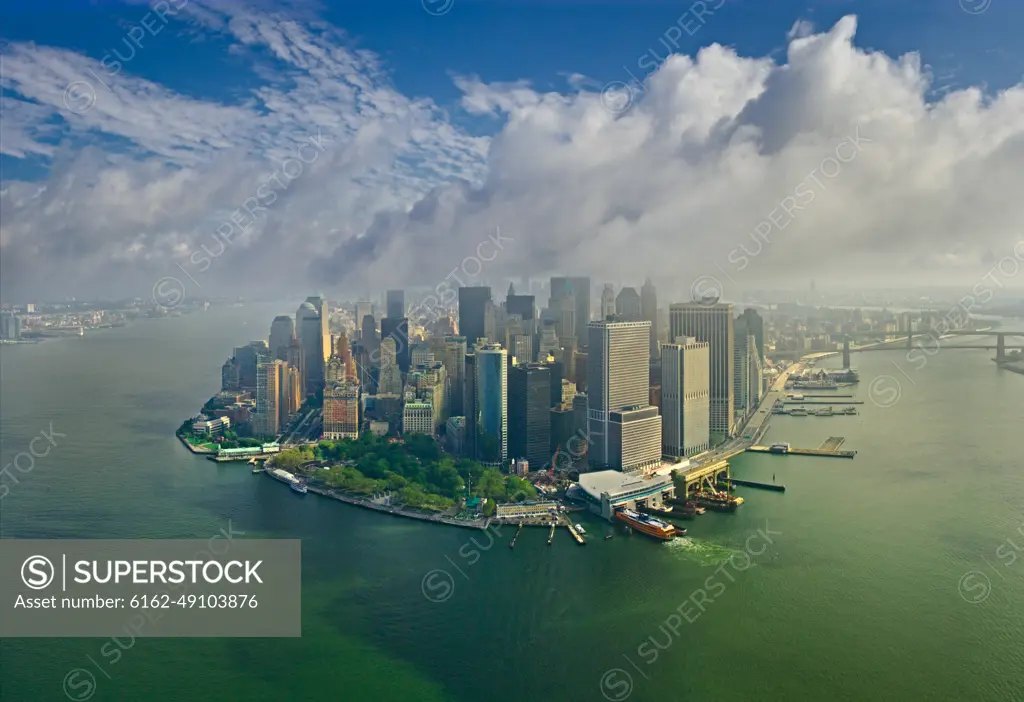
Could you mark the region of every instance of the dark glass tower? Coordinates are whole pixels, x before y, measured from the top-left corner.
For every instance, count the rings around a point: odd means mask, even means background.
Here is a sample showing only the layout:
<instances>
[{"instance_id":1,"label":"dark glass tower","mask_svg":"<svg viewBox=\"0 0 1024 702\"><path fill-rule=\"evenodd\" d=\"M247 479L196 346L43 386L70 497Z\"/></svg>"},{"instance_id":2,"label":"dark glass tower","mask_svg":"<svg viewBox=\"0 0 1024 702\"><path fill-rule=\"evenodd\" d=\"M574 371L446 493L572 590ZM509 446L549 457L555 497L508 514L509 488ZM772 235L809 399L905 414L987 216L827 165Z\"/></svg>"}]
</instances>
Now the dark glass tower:
<instances>
[{"instance_id":1,"label":"dark glass tower","mask_svg":"<svg viewBox=\"0 0 1024 702\"><path fill-rule=\"evenodd\" d=\"M551 396L551 368L547 364L531 364L513 366L510 372L508 407L509 427L509 457L514 458L527 458L532 470L540 469L550 460L551 432L550 400Z\"/></svg>"},{"instance_id":2,"label":"dark glass tower","mask_svg":"<svg viewBox=\"0 0 1024 702\"><path fill-rule=\"evenodd\" d=\"M488 308L491 301L491 287L481 286L477 287L462 287L458 289L459 321L459 334L466 338L467 346L471 348L475 347L478 338L487 336L487 325L486 321Z\"/></svg>"},{"instance_id":3,"label":"dark glass tower","mask_svg":"<svg viewBox=\"0 0 1024 702\"><path fill-rule=\"evenodd\" d=\"M386 293L386 317L397 319L405 317L405 299L403 290L388 290Z\"/></svg>"}]
</instances>

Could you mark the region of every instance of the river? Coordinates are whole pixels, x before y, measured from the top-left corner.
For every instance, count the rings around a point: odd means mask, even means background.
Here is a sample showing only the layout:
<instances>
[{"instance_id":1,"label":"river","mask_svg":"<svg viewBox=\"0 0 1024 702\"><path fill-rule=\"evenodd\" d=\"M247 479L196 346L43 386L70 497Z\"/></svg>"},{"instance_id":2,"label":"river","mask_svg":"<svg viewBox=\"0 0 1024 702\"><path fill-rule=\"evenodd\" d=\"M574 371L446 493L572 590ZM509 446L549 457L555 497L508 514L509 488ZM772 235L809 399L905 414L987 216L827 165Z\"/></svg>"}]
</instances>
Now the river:
<instances>
[{"instance_id":1,"label":"river","mask_svg":"<svg viewBox=\"0 0 1024 702\"><path fill-rule=\"evenodd\" d=\"M816 448L827 436L844 436L855 460L745 454L733 460L734 476L786 484L786 493L739 489L746 501L734 515L708 514L689 524L690 536L665 545L635 534L602 539L609 526L585 516L589 544L581 549L563 529L548 548L546 529L525 530L511 551L511 528L494 535L388 517L310 495L301 496L239 464L216 464L186 452L172 433L218 387L220 366L233 347L266 336L273 315L291 310L261 305L211 311L0 350L0 436L5 466L43 430L54 439L50 454L36 460L0 504L3 538L210 538L224 530L247 536L303 539L302 639L28 639L0 641L0 701L77 699L170 701L391 700L507 701L538 700L780 700L1024 700L1024 464L1019 443L1024 411L1024 376L996 369L989 352L950 350L911 364L901 350L858 354L860 415L849 417L773 417L766 440ZM77 669L95 685L65 690L64 680Z\"/></svg>"}]
</instances>

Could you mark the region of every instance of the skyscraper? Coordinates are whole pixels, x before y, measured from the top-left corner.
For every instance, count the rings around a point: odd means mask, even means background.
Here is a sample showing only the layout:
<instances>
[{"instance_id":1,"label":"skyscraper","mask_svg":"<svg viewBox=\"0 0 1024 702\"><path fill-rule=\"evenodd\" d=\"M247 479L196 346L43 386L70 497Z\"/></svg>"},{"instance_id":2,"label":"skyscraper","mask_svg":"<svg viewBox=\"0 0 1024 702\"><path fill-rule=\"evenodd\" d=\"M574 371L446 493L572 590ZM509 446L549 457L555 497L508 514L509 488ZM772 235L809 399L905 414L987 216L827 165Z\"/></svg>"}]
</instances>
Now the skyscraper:
<instances>
[{"instance_id":1,"label":"skyscraper","mask_svg":"<svg viewBox=\"0 0 1024 702\"><path fill-rule=\"evenodd\" d=\"M408 372L411 365L411 343L409 337L408 317L397 318L385 317L381 322L381 339L392 338L395 342L399 367L402 372Z\"/></svg>"},{"instance_id":2,"label":"skyscraper","mask_svg":"<svg viewBox=\"0 0 1024 702\"><path fill-rule=\"evenodd\" d=\"M707 450L710 444L710 352L708 343L697 341L693 338L681 337L674 343L662 346L661 366L662 450L665 455L689 457Z\"/></svg>"},{"instance_id":3,"label":"skyscraper","mask_svg":"<svg viewBox=\"0 0 1024 702\"><path fill-rule=\"evenodd\" d=\"M506 311L508 315L519 315L524 322L528 322L535 319L535 297L532 295L516 295L513 286L510 284L509 290L505 304Z\"/></svg>"},{"instance_id":4,"label":"skyscraper","mask_svg":"<svg viewBox=\"0 0 1024 702\"><path fill-rule=\"evenodd\" d=\"M587 382L588 412L588 431L590 439L589 460L593 466L608 466L622 470L635 470L646 467L660 459L660 418L655 407L653 414L644 410L649 407L649 322L598 321L588 324L589 333ZM657 425L656 447L649 446L654 425Z\"/></svg>"},{"instance_id":5,"label":"skyscraper","mask_svg":"<svg viewBox=\"0 0 1024 702\"><path fill-rule=\"evenodd\" d=\"M625 321L641 321L642 305L641 297L633 287L623 287L616 298L616 314Z\"/></svg>"},{"instance_id":6,"label":"skyscraper","mask_svg":"<svg viewBox=\"0 0 1024 702\"><path fill-rule=\"evenodd\" d=\"M601 311L599 320L605 320L610 316L616 315L616 300L613 285L607 282L603 288L601 296Z\"/></svg>"},{"instance_id":7,"label":"skyscraper","mask_svg":"<svg viewBox=\"0 0 1024 702\"><path fill-rule=\"evenodd\" d=\"M755 339L748 331L746 318L741 315L734 322L734 364L733 368L734 378L734 410L741 416L746 416L750 409L751 393L750 383L751 375L751 355L756 356Z\"/></svg>"},{"instance_id":8,"label":"skyscraper","mask_svg":"<svg viewBox=\"0 0 1024 702\"><path fill-rule=\"evenodd\" d=\"M378 394L393 394L400 395L402 391L402 383L398 361L396 342L393 337L387 337L382 340L380 350L380 370L378 382Z\"/></svg>"},{"instance_id":9,"label":"skyscraper","mask_svg":"<svg viewBox=\"0 0 1024 702\"><path fill-rule=\"evenodd\" d=\"M479 460L486 463L504 463L508 457L508 379L507 352L498 344L486 344L476 349L476 377L478 450Z\"/></svg>"},{"instance_id":10,"label":"skyscraper","mask_svg":"<svg viewBox=\"0 0 1024 702\"><path fill-rule=\"evenodd\" d=\"M305 395L313 395L323 388L325 379L325 365L326 357L323 352L325 341L323 337L324 331L323 321L314 303L307 299L299 308L296 314L297 335L302 346ZM330 344L329 338L325 343Z\"/></svg>"},{"instance_id":11,"label":"skyscraper","mask_svg":"<svg viewBox=\"0 0 1024 702\"><path fill-rule=\"evenodd\" d=\"M253 434L263 437L272 437L278 434L281 422L280 407L280 400L282 377L282 371L285 365L282 361L266 359L259 362L257 366L256 379L256 403L252 421Z\"/></svg>"},{"instance_id":12,"label":"skyscraper","mask_svg":"<svg viewBox=\"0 0 1024 702\"><path fill-rule=\"evenodd\" d=\"M372 315L373 306L371 301L365 299L361 299L355 303L353 321L357 327L361 327L362 321L366 315Z\"/></svg>"},{"instance_id":13,"label":"skyscraper","mask_svg":"<svg viewBox=\"0 0 1024 702\"><path fill-rule=\"evenodd\" d=\"M386 293L386 317L397 319L405 317L406 308L404 294L404 290L388 290Z\"/></svg>"},{"instance_id":14,"label":"skyscraper","mask_svg":"<svg viewBox=\"0 0 1024 702\"><path fill-rule=\"evenodd\" d=\"M512 367L509 376L508 399L508 435L509 455L516 459L526 458L531 466L539 469L550 461L550 428L551 368L546 364L528 363Z\"/></svg>"},{"instance_id":15,"label":"skyscraper","mask_svg":"<svg viewBox=\"0 0 1024 702\"><path fill-rule=\"evenodd\" d=\"M751 308L746 308L741 316L745 320L748 332L752 334L755 338L755 347L762 366L764 363L764 321L757 311Z\"/></svg>"},{"instance_id":16,"label":"skyscraper","mask_svg":"<svg viewBox=\"0 0 1024 702\"><path fill-rule=\"evenodd\" d=\"M492 304L490 287L479 286L477 287L459 287L458 292L459 322L459 334L465 338L470 349L475 346L478 339L487 336L488 308ZM493 309L491 309L492 318L491 322L493 326Z\"/></svg>"},{"instance_id":17,"label":"skyscraper","mask_svg":"<svg viewBox=\"0 0 1024 702\"><path fill-rule=\"evenodd\" d=\"M577 343L581 347L586 346L588 339L587 324L590 320L590 293L590 277L552 277L550 281L550 297L552 301L564 297L573 296L575 303L575 322ZM556 305L549 303L549 309L556 309Z\"/></svg>"},{"instance_id":18,"label":"skyscraper","mask_svg":"<svg viewBox=\"0 0 1024 702\"><path fill-rule=\"evenodd\" d=\"M329 330L329 308L325 300L322 296L310 296L307 299L315 308L320 318L321 326L320 334L322 359L325 363L332 351L331 344L331 338Z\"/></svg>"},{"instance_id":19,"label":"skyscraper","mask_svg":"<svg viewBox=\"0 0 1024 702\"><path fill-rule=\"evenodd\" d=\"M477 388L476 361L476 353L470 352L465 355L465 372L463 409L465 418L465 437L464 441L465 455L470 458L478 459L478 436L479 410Z\"/></svg>"},{"instance_id":20,"label":"skyscraper","mask_svg":"<svg viewBox=\"0 0 1024 702\"><path fill-rule=\"evenodd\" d=\"M450 416L464 416L464 405L463 400L466 371L465 359L466 353L466 338L459 336L447 336L444 338L445 348L443 362L445 366L448 380L449 398L448 403Z\"/></svg>"},{"instance_id":21,"label":"skyscraper","mask_svg":"<svg viewBox=\"0 0 1024 702\"><path fill-rule=\"evenodd\" d=\"M324 391L323 416L323 437L330 440L349 439L357 439L359 435L359 384L351 379L344 379L338 382L331 383Z\"/></svg>"},{"instance_id":22,"label":"skyscraper","mask_svg":"<svg viewBox=\"0 0 1024 702\"><path fill-rule=\"evenodd\" d=\"M275 317L271 325L269 340L269 348L271 357L279 360L286 361L288 353L288 348L295 333L294 322L292 318L286 315L280 315Z\"/></svg>"},{"instance_id":23,"label":"skyscraper","mask_svg":"<svg viewBox=\"0 0 1024 702\"><path fill-rule=\"evenodd\" d=\"M376 358L379 351L379 339L377 333L377 325L375 317L371 314L365 314L360 319L361 329L360 336L360 340L364 348L372 358Z\"/></svg>"},{"instance_id":24,"label":"skyscraper","mask_svg":"<svg viewBox=\"0 0 1024 702\"><path fill-rule=\"evenodd\" d=\"M735 401L733 308L731 304L705 300L691 303L678 303L670 305L670 338L691 337L709 344L710 366L710 431L728 435L732 433Z\"/></svg>"},{"instance_id":25,"label":"skyscraper","mask_svg":"<svg viewBox=\"0 0 1024 702\"><path fill-rule=\"evenodd\" d=\"M651 323L650 353L652 359L658 358L658 333L657 294L655 286L648 276L642 286L640 295L641 301L641 318Z\"/></svg>"}]
</instances>

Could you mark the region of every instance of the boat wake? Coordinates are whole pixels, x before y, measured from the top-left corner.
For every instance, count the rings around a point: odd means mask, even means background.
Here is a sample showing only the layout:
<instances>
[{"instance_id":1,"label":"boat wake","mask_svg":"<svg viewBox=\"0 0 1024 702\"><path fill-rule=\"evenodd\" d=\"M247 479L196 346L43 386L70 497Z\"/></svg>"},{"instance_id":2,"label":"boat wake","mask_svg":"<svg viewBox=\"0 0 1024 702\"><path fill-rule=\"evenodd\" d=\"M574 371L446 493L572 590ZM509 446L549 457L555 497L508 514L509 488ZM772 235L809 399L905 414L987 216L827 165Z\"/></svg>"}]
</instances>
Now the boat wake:
<instances>
[{"instance_id":1,"label":"boat wake","mask_svg":"<svg viewBox=\"0 0 1024 702\"><path fill-rule=\"evenodd\" d=\"M680 557L703 566L717 565L726 562L733 556L743 551L729 548L717 544L689 537L675 538L670 542L666 543L665 547L677 553Z\"/></svg>"}]
</instances>

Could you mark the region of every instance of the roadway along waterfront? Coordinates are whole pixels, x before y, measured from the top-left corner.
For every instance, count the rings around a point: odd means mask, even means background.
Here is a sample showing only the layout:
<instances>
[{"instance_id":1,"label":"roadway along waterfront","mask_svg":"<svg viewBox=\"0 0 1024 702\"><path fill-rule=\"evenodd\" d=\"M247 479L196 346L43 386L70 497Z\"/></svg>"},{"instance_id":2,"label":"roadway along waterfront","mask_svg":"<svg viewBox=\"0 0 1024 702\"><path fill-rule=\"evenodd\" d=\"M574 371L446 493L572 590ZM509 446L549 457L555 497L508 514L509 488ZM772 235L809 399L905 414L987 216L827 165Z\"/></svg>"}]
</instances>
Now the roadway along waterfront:
<instances>
[{"instance_id":1,"label":"roadway along waterfront","mask_svg":"<svg viewBox=\"0 0 1024 702\"><path fill-rule=\"evenodd\" d=\"M571 517L586 527L587 548L559 533L549 548L545 529L524 529L510 550L518 524L494 525L483 531L454 529L381 515L292 491L238 463L215 463L187 451L172 433L219 386L219 365L231 348L266 335L267 320L295 309L288 305L221 309L32 345L6 345L0 352L0 457L5 466L43 429L65 434L0 503L4 538L208 538L229 529L240 537L303 539L303 637L296 639L8 639L0 642L0 698L4 702L67 700L61 685L70 671L83 668L97 679L93 701L334 702L339 699L432 702L601 702L623 687L600 687L610 670L630 674L629 702L690 699L723 702L860 701L1009 702L1024 691L1024 552L1011 562L1012 544L1024 545L1024 484L1018 444L1024 377L997 369L985 351L939 353L907 380L893 369L906 350L857 355L862 382L850 391L863 401L875 376L898 375L903 385L891 407L866 403L858 416L825 422L774 415L765 441L818 447L829 434L841 433L858 453L856 461L743 454L732 459L735 478L787 485L785 494L738 486L746 501L735 514L709 513L687 523L689 536L663 544L579 513Z\"/></svg>"}]
</instances>

